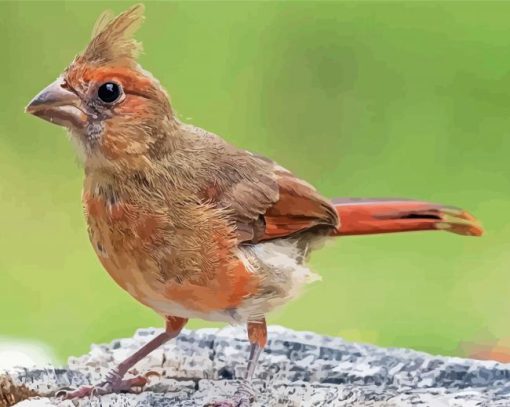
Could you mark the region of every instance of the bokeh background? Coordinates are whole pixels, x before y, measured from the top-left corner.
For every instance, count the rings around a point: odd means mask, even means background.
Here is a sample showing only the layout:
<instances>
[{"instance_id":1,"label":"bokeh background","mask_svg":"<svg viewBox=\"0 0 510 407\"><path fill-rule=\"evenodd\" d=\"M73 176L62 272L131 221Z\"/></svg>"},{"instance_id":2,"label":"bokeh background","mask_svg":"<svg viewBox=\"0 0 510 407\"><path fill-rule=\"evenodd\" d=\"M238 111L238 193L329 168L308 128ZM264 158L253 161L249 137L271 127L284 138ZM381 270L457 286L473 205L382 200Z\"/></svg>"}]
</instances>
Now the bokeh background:
<instances>
[{"instance_id":1,"label":"bokeh background","mask_svg":"<svg viewBox=\"0 0 510 407\"><path fill-rule=\"evenodd\" d=\"M467 354L470 344L485 344L510 338L510 43L510 2L467 1L443 2L199 2L187 2L147 2L147 19L138 36L146 46L140 62L166 85L180 118L215 132L239 146L270 156L317 186L325 196L391 196L419 198L462 206L483 220L487 235L479 239L439 233L346 238L332 242L311 261L324 280L309 287L301 298L269 317L271 323L387 346L403 346L443 354ZM80 201L82 173L63 129L24 114L23 108L32 97L58 75L87 42L96 18L105 7L120 12L132 2L22 2L0 2L0 336L14 340L38 340L53 349L59 360L87 351L90 344L131 335L137 327L162 326L160 318L117 287L100 265L88 242ZM190 328L214 325L200 321L191 321Z\"/></svg>"}]
</instances>

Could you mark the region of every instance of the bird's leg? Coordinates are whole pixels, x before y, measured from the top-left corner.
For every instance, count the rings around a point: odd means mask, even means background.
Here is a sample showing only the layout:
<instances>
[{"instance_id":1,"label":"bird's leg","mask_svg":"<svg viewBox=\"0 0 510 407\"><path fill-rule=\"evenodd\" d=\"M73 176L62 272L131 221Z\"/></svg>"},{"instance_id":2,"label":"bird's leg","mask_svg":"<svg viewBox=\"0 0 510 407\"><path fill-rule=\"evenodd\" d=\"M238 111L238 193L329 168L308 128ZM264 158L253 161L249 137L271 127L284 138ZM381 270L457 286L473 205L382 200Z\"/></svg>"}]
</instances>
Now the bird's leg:
<instances>
[{"instance_id":1,"label":"bird's leg","mask_svg":"<svg viewBox=\"0 0 510 407\"><path fill-rule=\"evenodd\" d=\"M117 367L111 370L106 376L106 380L98 385L94 386L83 386L73 391L68 392L64 391L57 394L62 396L66 399L71 399L89 396L96 394L100 395L109 393L128 392L137 387L143 387L147 381L145 377L141 376L123 380L123 376L138 362L150 353L171 339L175 338L180 332L186 323L187 319L176 317L167 317L165 331L152 339L133 354L120 363Z\"/></svg>"},{"instance_id":2,"label":"bird's leg","mask_svg":"<svg viewBox=\"0 0 510 407\"><path fill-rule=\"evenodd\" d=\"M171 339L175 338L180 332L188 320L178 317L167 317L165 323L166 321L165 331L154 338L133 354L120 363L117 367L111 370L106 377L107 381L112 382L121 382L124 375L138 362L150 353Z\"/></svg>"},{"instance_id":3,"label":"bird's leg","mask_svg":"<svg viewBox=\"0 0 510 407\"><path fill-rule=\"evenodd\" d=\"M255 398L255 394L251 384L255 369L259 358L267 342L267 327L265 317L257 321L248 322L247 326L248 330L248 336L250 344L250 353L246 371L243 382L239 386L232 399L232 400L213 403L211 405L214 407L248 407Z\"/></svg>"},{"instance_id":4,"label":"bird's leg","mask_svg":"<svg viewBox=\"0 0 510 407\"><path fill-rule=\"evenodd\" d=\"M243 382L242 382L234 395L234 401L237 402L236 407L249 406L251 402L255 397L255 395L251 383L258 360L267 342L267 327L265 317L260 320L249 322L247 326L250 345L250 352L246 371Z\"/></svg>"},{"instance_id":5,"label":"bird's leg","mask_svg":"<svg viewBox=\"0 0 510 407\"><path fill-rule=\"evenodd\" d=\"M252 380L257 363L261 353L263 349L267 343L267 326L264 318L258 321L248 323L248 336L250 344L250 354L248 362L247 369L244 379L249 382Z\"/></svg>"}]
</instances>

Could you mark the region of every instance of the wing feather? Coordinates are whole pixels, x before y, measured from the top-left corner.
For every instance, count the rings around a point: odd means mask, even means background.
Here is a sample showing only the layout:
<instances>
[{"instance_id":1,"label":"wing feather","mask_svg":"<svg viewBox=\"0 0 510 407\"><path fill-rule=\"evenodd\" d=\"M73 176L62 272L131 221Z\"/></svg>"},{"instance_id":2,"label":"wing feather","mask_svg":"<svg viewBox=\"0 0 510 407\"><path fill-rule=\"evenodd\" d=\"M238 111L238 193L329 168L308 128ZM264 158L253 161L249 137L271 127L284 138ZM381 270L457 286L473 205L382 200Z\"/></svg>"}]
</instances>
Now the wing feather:
<instances>
[{"instance_id":1,"label":"wing feather","mask_svg":"<svg viewBox=\"0 0 510 407\"><path fill-rule=\"evenodd\" d=\"M321 227L335 229L338 227L338 217L336 212L328 200L323 197L316 191L314 187L280 167L275 168L276 179L279 189L279 198L273 205L269 206L264 215L266 228L262 240L288 236L314 228Z\"/></svg>"},{"instance_id":2,"label":"wing feather","mask_svg":"<svg viewBox=\"0 0 510 407\"><path fill-rule=\"evenodd\" d=\"M316 228L322 228L334 230L338 227L338 215L331 203L317 192L313 186L298 178L287 170L266 158L243 151L239 154L246 154L251 158L248 167L252 168L249 174L239 178L216 198L218 203L224 208L228 208L237 228L239 243L251 243L285 237Z\"/></svg>"}]
</instances>

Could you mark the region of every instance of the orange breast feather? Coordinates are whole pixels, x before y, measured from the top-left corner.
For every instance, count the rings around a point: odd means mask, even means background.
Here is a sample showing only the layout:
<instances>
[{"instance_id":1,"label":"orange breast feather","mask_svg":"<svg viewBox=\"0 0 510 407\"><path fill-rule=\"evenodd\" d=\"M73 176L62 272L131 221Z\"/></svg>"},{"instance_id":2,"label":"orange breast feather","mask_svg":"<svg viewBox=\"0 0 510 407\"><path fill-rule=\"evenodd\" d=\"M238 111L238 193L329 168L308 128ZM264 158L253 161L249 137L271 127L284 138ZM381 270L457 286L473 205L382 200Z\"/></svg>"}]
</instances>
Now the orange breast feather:
<instances>
[{"instance_id":1,"label":"orange breast feather","mask_svg":"<svg viewBox=\"0 0 510 407\"><path fill-rule=\"evenodd\" d=\"M211 235L207 228L202 235L202 241L192 249L185 247L179 248L179 232L169 236L173 250L166 250L164 255L174 257L162 259L157 251L163 251L161 231L165 229L161 219L135 207L118 202L109 206L104 199L84 193L84 202L89 221L91 240L103 265L116 282L141 302L154 308L154 304L162 304L166 301L176 303L183 308L204 313L235 308L246 298L255 293L259 285L258 276L247 270L244 264L236 255L236 242L230 238L231 234L230 226L220 219L211 219ZM187 277L186 270L165 270L166 279L162 278L158 270L159 265L154 263L154 258L160 258L163 264L188 264L191 257L194 265L199 265L199 273L194 273ZM102 255L101 248L109 254ZM162 310L154 309L161 314ZM140 266L145 265L148 269Z\"/></svg>"}]
</instances>

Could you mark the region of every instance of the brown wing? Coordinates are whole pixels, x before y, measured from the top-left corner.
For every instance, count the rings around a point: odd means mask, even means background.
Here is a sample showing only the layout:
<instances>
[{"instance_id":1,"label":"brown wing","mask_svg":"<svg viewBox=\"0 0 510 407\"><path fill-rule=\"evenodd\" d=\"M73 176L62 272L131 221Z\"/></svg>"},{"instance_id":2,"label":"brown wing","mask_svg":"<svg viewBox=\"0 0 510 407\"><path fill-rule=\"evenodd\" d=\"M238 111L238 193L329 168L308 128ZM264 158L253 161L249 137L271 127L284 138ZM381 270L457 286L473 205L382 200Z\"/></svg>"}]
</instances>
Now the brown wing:
<instances>
[{"instance_id":1,"label":"brown wing","mask_svg":"<svg viewBox=\"0 0 510 407\"><path fill-rule=\"evenodd\" d=\"M289 172L281 168L276 167L275 172L276 180L279 191L279 197L277 201L267 209L263 216L265 223L265 230L261 240L283 237L321 226L334 229L338 228L338 217L336 212L328 200L324 198L309 184L297 178Z\"/></svg>"},{"instance_id":2,"label":"brown wing","mask_svg":"<svg viewBox=\"0 0 510 407\"><path fill-rule=\"evenodd\" d=\"M312 186L296 177L288 171L266 158L242 151L237 153L243 154L244 167L238 169L244 176L239 177L215 199L220 206L229 209L237 228L239 243L250 243L293 235L300 232L314 228L321 227L334 229L338 227L338 215L328 200L322 197Z\"/></svg>"}]
</instances>

